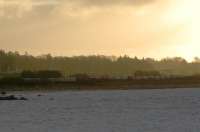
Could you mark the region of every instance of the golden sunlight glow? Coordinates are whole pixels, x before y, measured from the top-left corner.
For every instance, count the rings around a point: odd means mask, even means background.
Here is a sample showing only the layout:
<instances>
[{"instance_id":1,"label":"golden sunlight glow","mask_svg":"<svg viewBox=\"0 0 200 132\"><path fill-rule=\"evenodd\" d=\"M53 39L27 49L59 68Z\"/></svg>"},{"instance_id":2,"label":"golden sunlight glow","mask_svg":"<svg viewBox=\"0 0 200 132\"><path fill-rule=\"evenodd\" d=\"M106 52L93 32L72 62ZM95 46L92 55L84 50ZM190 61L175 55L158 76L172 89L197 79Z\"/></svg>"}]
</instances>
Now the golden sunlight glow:
<instances>
[{"instance_id":1,"label":"golden sunlight glow","mask_svg":"<svg viewBox=\"0 0 200 132\"><path fill-rule=\"evenodd\" d=\"M176 47L177 55L181 56L189 60L190 62L195 56L199 56L200 42L200 13L199 15L200 10L199 5L200 5L200 1L196 0L181 0L177 2L177 3L169 13L167 18L170 19L169 21L182 27L183 28L185 33L182 39L185 41L175 46Z\"/></svg>"},{"instance_id":2,"label":"golden sunlight glow","mask_svg":"<svg viewBox=\"0 0 200 132\"><path fill-rule=\"evenodd\" d=\"M115 55L117 56L125 54L132 56L145 57L152 57L158 59L165 57L173 57L178 56L183 57L190 61L196 56L200 57L200 7L199 9L200 0L134 0L136 1L126 0L122 1L116 0L111 1L104 0L100 1L96 0L57 0L57 2L50 0L41 1L23 0L0 0L0 43L0 49L24 52L26 51L32 54L37 55L45 53L51 53L54 55L65 55L69 56L78 55L87 55L94 54Z\"/></svg>"}]
</instances>

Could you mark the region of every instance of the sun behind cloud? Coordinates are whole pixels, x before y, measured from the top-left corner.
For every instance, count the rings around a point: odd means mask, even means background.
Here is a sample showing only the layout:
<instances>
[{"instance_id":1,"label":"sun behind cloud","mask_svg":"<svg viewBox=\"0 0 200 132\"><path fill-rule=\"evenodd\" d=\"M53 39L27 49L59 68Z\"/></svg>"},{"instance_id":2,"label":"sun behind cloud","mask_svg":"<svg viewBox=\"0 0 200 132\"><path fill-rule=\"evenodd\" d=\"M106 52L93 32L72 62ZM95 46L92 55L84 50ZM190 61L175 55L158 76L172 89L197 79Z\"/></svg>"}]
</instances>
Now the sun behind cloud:
<instances>
[{"instance_id":1,"label":"sun behind cloud","mask_svg":"<svg viewBox=\"0 0 200 132\"><path fill-rule=\"evenodd\" d=\"M198 5L200 4L200 1L194 0L180 0L175 2L177 3L175 4L171 7L167 13L167 16L168 22L174 25L178 25L182 26L183 29L184 27L183 34L184 34L182 37L183 42L173 46L177 50L175 50L177 55L184 57L189 60L192 61L195 56L199 56L200 42L200 24L199 26L200 20L200 13L199 15L200 9Z\"/></svg>"}]
</instances>

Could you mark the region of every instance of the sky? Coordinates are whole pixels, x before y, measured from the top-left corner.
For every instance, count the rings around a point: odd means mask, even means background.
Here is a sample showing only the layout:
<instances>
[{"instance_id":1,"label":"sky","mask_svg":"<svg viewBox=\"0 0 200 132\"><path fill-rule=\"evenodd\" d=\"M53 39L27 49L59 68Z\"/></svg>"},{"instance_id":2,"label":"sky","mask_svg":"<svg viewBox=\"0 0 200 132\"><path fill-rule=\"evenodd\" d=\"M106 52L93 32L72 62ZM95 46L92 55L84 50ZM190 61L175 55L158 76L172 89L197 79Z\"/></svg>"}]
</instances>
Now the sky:
<instances>
[{"instance_id":1,"label":"sky","mask_svg":"<svg viewBox=\"0 0 200 132\"><path fill-rule=\"evenodd\" d=\"M7 51L18 51L22 53L27 52L36 55L50 53L57 56L64 55L68 56L81 55L117 55L115 56L125 55L143 57L151 57L159 59L158 58L179 56L191 60L195 57L200 55L199 49L200 49L200 25L200 8L198 7L200 1L196 0L0 0L0 49L3 49Z\"/></svg>"}]
</instances>

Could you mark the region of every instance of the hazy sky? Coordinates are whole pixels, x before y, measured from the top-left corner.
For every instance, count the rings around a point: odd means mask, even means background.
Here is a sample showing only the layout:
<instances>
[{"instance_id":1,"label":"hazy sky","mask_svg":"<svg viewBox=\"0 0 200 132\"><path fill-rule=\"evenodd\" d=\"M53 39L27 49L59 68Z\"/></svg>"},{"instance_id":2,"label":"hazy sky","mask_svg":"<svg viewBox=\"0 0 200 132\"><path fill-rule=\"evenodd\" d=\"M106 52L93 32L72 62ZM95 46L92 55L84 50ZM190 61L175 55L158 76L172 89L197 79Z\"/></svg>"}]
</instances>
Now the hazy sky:
<instances>
[{"instance_id":1,"label":"hazy sky","mask_svg":"<svg viewBox=\"0 0 200 132\"><path fill-rule=\"evenodd\" d=\"M35 55L47 53L51 53L54 55L86 55L93 54L116 55L122 55L126 54L131 56L148 57L154 57L159 58L169 56L181 56L186 58L189 60L195 56L200 56L200 36L200 25L199 27L200 20L199 9L200 1L196 0L0 0L0 48L8 50L24 52L26 51Z\"/></svg>"}]
</instances>

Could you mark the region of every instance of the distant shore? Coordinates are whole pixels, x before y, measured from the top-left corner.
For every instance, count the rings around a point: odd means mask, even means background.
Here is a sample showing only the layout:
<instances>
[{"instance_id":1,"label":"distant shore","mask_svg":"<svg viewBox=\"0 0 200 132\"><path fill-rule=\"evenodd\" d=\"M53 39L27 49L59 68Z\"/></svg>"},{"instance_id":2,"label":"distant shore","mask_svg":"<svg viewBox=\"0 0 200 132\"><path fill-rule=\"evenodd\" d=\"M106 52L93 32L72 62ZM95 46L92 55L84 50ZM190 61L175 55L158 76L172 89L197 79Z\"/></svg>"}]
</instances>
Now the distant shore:
<instances>
[{"instance_id":1,"label":"distant shore","mask_svg":"<svg viewBox=\"0 0 200 132\"><path fill-rule=\"evenodd\" d=\"M91 85L47 85L23 86L6 86L0 87L0 91L86 91L84 90L89 91L106 90L140 90L157 89L171 89L188 88L200 88L200 84L194 84L186 85L182 84L176 85L172 84L174 85L117 85L119 86L115 85L111 86L111 85Z\"/></svg>"},{"instance_id":2,"label":"distant shore","mask_svg":"<svg viewBox=\"0 0 200 132\"><path fill-rule=\"evenodd\" d=\"M146 89L164 89L185 88L200 88L200 76L188 76L188 77L166 78L150 78L136 79L132 78L124 79L91 79L87 78L82 79L78 79L74 81L67 81L62 79L31 79L27 80L22 78L17 78L11 79L13 78L2 80L0 82L0 91L44 91L70 90L125 90Z\"/></svg>"}]
</instances>

